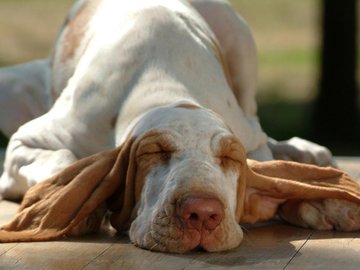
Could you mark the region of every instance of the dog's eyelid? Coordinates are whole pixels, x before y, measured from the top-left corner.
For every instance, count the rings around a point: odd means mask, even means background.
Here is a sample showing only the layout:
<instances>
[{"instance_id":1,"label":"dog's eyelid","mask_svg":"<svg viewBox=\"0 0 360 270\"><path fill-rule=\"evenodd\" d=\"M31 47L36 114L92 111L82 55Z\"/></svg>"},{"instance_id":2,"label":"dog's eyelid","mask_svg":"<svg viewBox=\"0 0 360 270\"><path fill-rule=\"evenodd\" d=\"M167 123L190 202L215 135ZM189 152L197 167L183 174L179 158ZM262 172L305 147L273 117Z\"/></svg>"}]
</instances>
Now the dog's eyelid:
<instances>
[{"instance_id":1,"label":"dog's eyelid","mask_svg":"<svg viewBox=\"0 0 360 270\"><path fill-rule=\"evenodd\" d=\"M140 147L139 148L136 154L137 157L140 157L146 155L159 154L166 155L170 155L176 151L176 149L170 145L163 145L159 143L147 143L149 144L145 144Z\"/></svg>"},{"instance_id":2,"label":"dog's eyelid","mask_svg":"<svg viewBox=\"0 0 360 270\"><path fill-rule=\"evenodd\" d=\"M137 150L136 156L138 157L140 156L152 154L165 154L169 155L177 151L177 148L175 142L174 134L171 134L165 131L155 130L150 130L142 139Z\"/></svg>"},{"instance_id":3,"label":"dog's eyelid","mask_svg":"<svg viewBox=\"0 0 360 270\"><path fill-rule=\"evenodd\" d=\"M238 158L237 157L233 157L230 155L224 155L222 156L217 157L218 160L220 165L225 168L229 168L229 165L233 165L231 167L241 168L242 161Z\"/></svg>"},{"instance_id":4,"label":"dog's eyelid","mask_svg":"<svg viewBox=\"0 0 360 270\"><path fill-rule=\"evenodd\" d=\"M243 159L241 146L238 140L235 136L231 135L226 135L228 136L224 136L217 142L217 146L215 152L215 157L221 159L226 159L231 160L235 162L242 162L242 158Z\"/></svg>"},{"instance_id":5,"label":"dog's eyelid","mask_svg":"<svg viewBox=\"0 0 360 270\"><path fill-rule=\"evenodd\" d=\"M222 155L218 156L218 158L223 159L225 159L236 162L240 162L240 161L239 159L234 157L230 155L224 154L226 155Z\"/></svg>"}]
</instances>

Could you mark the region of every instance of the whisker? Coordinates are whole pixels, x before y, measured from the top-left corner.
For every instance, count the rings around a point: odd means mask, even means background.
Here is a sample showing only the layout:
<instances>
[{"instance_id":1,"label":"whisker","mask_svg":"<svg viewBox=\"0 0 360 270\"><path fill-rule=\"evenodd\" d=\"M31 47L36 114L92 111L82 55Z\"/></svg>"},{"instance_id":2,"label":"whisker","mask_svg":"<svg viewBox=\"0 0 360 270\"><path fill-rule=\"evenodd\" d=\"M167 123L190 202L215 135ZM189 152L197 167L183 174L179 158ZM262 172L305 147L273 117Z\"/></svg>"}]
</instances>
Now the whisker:
<instances>
[{"instance_id":1,"label":"whisker","mask_svg":"<svg viewBox=\"0 0 360 270\"><path fill-rule=\"evenodd\" d=\"M240 225L240 227L245 233L249 233L251 231L249 229L244 226Z\"/></svg>"},{"instance_id":2,"label":"whisker","mask_svg":"<svg viewBox=\"0 0 360 270\"><path fill-rule=\"evenodd\" d=\"M151 234L154 241L155 240L161 244L159 240L156 238L166 239L168 241L173 241L175 242L180 240L181 238L181 236L173 236L170 234L161 234L159 231L151 230Z\"/></svg>"},{"instance_id":3,"label":"whisker","mask_svg":"<svg viewBox=\"0 0 360 270\"><path fill-rule=\"evenodd\" d=\"M148 250L152 251L155 250L153 249L159 245L159 244L155 242L155 244Z\"/></svg>"}]
</instances>

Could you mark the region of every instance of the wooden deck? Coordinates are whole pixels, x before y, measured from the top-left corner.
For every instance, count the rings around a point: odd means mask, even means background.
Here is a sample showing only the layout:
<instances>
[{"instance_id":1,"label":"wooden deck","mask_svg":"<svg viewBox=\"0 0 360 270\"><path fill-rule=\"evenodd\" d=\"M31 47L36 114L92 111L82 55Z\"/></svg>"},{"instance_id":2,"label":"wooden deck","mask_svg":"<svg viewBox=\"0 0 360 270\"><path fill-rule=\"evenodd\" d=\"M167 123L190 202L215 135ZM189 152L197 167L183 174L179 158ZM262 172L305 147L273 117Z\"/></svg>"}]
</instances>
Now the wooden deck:
<instances>
[{"instance_id":1,"label":"wooden deck","mask_svg":"<svg viewBox=\"0 0 360 270\"><path fill-rule=\"evenodd\" d=\"M360 266L360 233L349 233L323 232L301 229L278 222L273 222L268 224L245 229L245 239L241 246L234 250L221 253L194 252L182 255L151 252L134 247L126 236L117 237L105 232L98 235L85 238L73 238L55 242L35 243L22 243L0 244L0 269L67 269L144 269L148 270L175 269L287 269L337 269L358 270ZM360 159L339 159L339 165L360 180ZM4 201L0 203L0 223L6 222L13 216L17 208L17 204Z\"/></svg>"}]
</instances>

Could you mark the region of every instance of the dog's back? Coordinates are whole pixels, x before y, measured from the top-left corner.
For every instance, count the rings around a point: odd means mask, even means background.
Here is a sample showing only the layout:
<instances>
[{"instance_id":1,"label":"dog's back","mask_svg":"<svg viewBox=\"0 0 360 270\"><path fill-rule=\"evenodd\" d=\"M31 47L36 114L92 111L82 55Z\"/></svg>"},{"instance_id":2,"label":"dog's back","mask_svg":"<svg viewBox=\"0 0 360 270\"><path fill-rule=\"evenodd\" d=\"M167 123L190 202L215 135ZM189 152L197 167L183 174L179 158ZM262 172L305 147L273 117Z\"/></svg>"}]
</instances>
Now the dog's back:
<instances>
[{"instance_id":1,"label":"dog's back","mask_svg":"<svg viewBox=\"0 0 360 270\"><path fill-rule=\"evenodd\" d=\"M54 49L52 63L52 92L55 102L48 113L24 125L11 137L2 182L14 185L20 178L23 183L20 191L13 192L15 196L21 195L31 184L39 182L64 168L75 160L120 145L140 118L151 110L166 105L186 102L205 108L218 114L241 140L245 148L249 152L262 147L266 149L266 136L262 131L256 118L250 119L245 115L229 84L231 79L227 78L224 66L228 61L223 61L221 56L223 48L204 19L188 2L177 0L161 0L147 1L135 0L130 2L111 0L78 1L60 33ZM26 170L17 169L26 166ZM246 92L246 86L242 90Z\"/></svg>"},{"instance_id":2,"label":"dog's back","mask_svg":"<svg viewBox=\"0 0 360 270\"><path fill-rule=\"evenodd\" d=\"M58 41L54 62L53 76L59 81L54 80L54 95L58 96L63 90L67 100L71 99L74 104L82 103L84 94L90 104L98 104L85 117L91 121L88 126L102 122L113 122L116 117L116 138L120 141L124 138L123 133L135 118L152 108L183 100L189 100L218 113L230 121L229 125L236 130L242 114L227 80L219 54L216 37L201 16L187 2L158 0L154 1L133 1L129 3L106 0L102 1L84 2L82 8L78 8L78 13L66 24ZM106 119L99 119L100 115L106 116ZM101 131L111 128L104 126Z\"/></svg>"}]
</instances>

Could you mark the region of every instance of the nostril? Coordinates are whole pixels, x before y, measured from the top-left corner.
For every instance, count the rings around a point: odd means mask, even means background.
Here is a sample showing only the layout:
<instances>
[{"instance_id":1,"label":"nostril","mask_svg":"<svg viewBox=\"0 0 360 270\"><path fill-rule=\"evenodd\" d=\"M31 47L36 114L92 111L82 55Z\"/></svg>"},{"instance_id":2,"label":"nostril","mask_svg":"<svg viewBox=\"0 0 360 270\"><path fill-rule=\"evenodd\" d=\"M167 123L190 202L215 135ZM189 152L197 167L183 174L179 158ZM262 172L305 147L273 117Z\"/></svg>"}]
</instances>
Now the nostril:
<instances>
[{"instance_id":1,"label":"nostril","mask_svg":"<svg viewBox=\"0 0 360 270\"><path fill-rule=\"evenodd\" d=\"M212 198L203 197L199 196L189 196L182 200L179 206L179 215L187 229L195 229L199 231L203 229L210 230L214 230L221 222L224 215L223 207L219 200Z\"/></svg>"},{"instance_id":2,"label":"nostril","mask_svg":"<svg viewBox=\"0 0 360 270\"><path fill-rule=\"evenodd\" d=\"M199 218L199 216L195 213L191 213L189 219L193 221L197 221Z\"/></svg>"},{"instance_id":3,"label":"nostril","mask_svg":"<svg viewBox=\"0 0 360 270\"><path fill-rule=\"evenodd\" d=\"M222 218L223 217L217 214L214 214L210 216L209 219L207 219L204 223L205 228L209 230L214 230L221 222Z\"/></svg>"}]
</instances>

